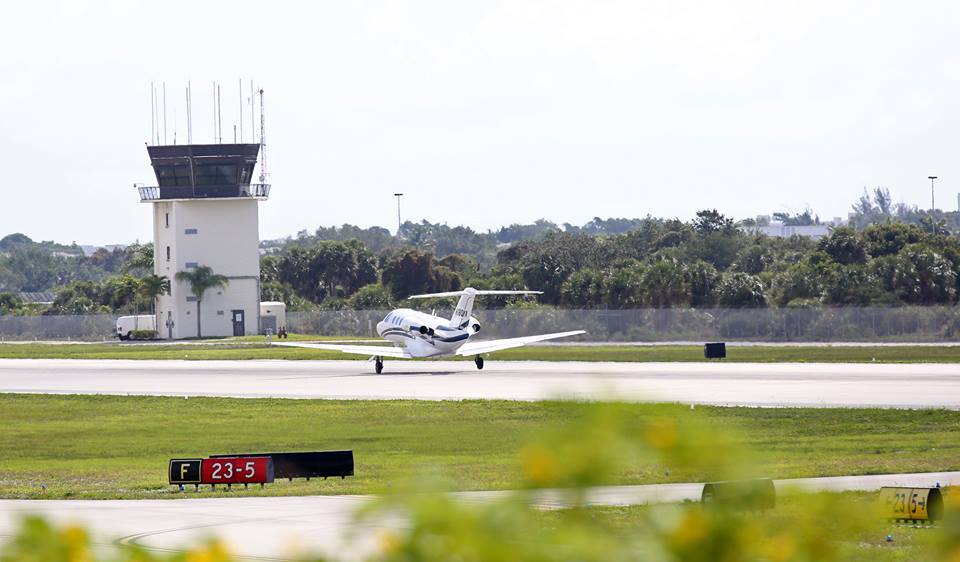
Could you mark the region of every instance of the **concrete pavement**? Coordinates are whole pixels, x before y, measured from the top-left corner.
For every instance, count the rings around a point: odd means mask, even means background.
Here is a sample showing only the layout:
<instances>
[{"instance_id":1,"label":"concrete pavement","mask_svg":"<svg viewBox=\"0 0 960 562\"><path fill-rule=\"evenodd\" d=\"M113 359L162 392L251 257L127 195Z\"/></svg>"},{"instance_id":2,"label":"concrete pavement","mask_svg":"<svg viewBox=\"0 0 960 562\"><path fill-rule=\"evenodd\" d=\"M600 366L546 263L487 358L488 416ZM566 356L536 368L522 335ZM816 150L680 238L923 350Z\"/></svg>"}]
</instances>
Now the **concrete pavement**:
<instances>
[{"instance_id":1,"label":"concrete pavement","mask_svg":"<svg viewBox=\"0 0 960 562\"><path fill-rule=\"evenodd\" d=\"M662 401L702 404L755 406L880 407L909 408L960 408L960 366L949 364L684 363L489 362L481 372L470 362L438 361L434 362L388 361L383 375L374 375L371 363L364 361L229 361L27 360L1 359L0 364L0 392L105 394L352 399L490 399L535 400L557 398Z\"/></svg>"}]
</instances>

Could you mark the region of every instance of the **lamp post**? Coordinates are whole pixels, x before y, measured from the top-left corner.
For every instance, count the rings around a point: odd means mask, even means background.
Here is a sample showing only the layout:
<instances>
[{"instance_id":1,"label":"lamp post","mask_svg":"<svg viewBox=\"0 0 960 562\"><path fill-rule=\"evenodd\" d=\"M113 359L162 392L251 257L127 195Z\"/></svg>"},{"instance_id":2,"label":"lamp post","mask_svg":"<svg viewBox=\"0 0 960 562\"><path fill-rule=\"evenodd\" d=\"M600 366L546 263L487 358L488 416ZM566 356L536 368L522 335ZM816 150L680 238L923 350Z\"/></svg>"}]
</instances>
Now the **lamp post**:
<instances>
[{"instance_id":1,"label":"lamp post","mask_svg":"<svg viewBox=\"0 0 960 562\"><path fill-rule=\"evenodd\" d=\"M401 224L400 206L400 199L403 195L403 193L394 193L394 195L397 199L397 207L398 225L397 236L399 239L402 222Z\"/></svg>"},{"instance_id":2,"label":"lamp post","mask_svg":"<svg viewBox=\"0 0 960 562\"><path fill-rule=\"evenodd\" d=\"M928 178L931 182L931 204L930 217L932 234L936 234L936 228L934 216L935 205L934 190L934 182L939 177L930 175Z\"/></svg>"},{"instance_id":3,"label":"lamp post","mask_svg":"<svg viewBox=\"0 0 960 562\"><path fill-rule=\"evenodd\" d=\"M934 197L934 181L939 177L935 176L928 176L928 180L929 178L931 182L931 215L935 208Z\"/></svg>"}]
</instances>

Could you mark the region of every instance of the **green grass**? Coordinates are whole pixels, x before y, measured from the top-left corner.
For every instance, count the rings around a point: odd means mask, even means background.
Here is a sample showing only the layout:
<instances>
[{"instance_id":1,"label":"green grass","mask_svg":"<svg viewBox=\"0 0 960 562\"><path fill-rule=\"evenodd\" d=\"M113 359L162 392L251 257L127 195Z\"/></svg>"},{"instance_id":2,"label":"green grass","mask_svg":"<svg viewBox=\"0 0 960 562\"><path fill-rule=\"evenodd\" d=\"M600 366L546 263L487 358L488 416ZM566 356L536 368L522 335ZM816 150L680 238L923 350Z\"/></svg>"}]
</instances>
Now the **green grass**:
<instances>
[{"instance_id":1,"label":"green grass","mask_svg":"<svg viewBox=\"0 0 960 562\"><path fill-rule=\"evenodd\" d=\"M95 359L158 359L225 360L278 359L299 360L364 360L368 357L314 349L281 347L272 347L263 342L262 337L239 340L224 340L214 343L172 344L0 344L0 358ZM960 346L799 347L729 346L726 362L867 362L890 363L960 363ZM702 347L689 345L665 346L638 345L634 346L575 346L552 345L518 348L490 354L490 360L533 361L541 360L562 361L669 362L704 362ZM470 358L447 357L442 359L470 360Z\"/></svg>"},{"instance_id":2,"label":"green grass","mask_svg":"<svg viewBox=\"0 0 960 562\"><path fill-rule=\"evenodd\" d=\"M519 451L532 439L564 428L587 413L591 405L573 402L445 401L343 401L92 396L0 395L0 497L38 498L40 484L46 484L49 498L180 498L166 482L167 461L171 458L270 450L316 450L349 448L355 451L356 476L345 480L278 482L265 488L234 493L275 495L376 493L392 489L408 478L437 475L459 490L513 488L520 482ZM696 418L718 431L740 435L759 473L777 478L960 469L960 412L937 410L691 408L674 405L626 404L630 424L640 435L650 418ZM691 469L673 468L652 461L642 461L614 477L611 484L699 481L710 478Z\"/></svg>"}]
</instances>

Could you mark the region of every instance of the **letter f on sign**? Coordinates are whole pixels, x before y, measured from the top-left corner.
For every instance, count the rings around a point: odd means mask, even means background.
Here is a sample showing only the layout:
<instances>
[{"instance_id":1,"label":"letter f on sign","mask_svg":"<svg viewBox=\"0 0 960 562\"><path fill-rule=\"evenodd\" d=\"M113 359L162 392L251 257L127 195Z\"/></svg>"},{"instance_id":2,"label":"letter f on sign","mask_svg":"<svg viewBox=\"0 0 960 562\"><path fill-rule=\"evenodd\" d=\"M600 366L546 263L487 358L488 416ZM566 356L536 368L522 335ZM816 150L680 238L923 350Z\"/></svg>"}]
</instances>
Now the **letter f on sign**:
<instances>
[{"instance_id":1,"label":"letter f on sign","mask_svg":"<svg viewBox=\"0 0 960 562\"><path fill-rule=\"evenodd\" d=\"M180 468L180 478L181 480L185 479L185 475L188 468L188 463L181 463Z\"/></svg>"}]
</instances>

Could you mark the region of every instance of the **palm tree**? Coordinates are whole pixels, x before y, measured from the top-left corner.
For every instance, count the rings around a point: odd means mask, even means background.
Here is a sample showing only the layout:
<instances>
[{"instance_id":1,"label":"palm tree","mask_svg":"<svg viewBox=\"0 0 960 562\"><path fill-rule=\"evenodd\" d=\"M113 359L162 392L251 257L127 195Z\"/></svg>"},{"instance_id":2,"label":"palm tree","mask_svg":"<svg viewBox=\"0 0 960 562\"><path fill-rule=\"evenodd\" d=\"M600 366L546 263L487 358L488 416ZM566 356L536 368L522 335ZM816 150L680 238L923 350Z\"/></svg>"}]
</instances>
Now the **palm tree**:
<instances>
[{"instance_id":1,"label":"palm tree","mask_svg":"<svg viewBox=\"0 0 960 562\"><path fill-rule=\"evenodd\" d=\"M138 290L139 294L153 303L153 312L156 313L156 300L161 294L170 294L170 282L168 277L152 274L140 279Z\"/></svg>"},{"instance_id":2,"label":"palm tree","mask_svg":"<svg viewBox=\"0 0 960 562\"><path fill-rule=\"evenodd\" d=\"M209 289L216 287L224 287L230 282L226 276L214 273L211 267L199 265L191 271L183 271L177 272L175 276L176 280L190 283L191 291L196 298L197 326L197 338L201 338L201 301L204 293Z\"/></svg>"}]
</instances>

